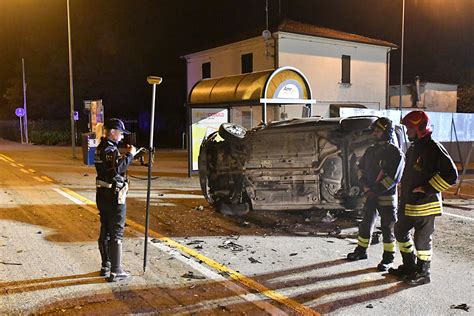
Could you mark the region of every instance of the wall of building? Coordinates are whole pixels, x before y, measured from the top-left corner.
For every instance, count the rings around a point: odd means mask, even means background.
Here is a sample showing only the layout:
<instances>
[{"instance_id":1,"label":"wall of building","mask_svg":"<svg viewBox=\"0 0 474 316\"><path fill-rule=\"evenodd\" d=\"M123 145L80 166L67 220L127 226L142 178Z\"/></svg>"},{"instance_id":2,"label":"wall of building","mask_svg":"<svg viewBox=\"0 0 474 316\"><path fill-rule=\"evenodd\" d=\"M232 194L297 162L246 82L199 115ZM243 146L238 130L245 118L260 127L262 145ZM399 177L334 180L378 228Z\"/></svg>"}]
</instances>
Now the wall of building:
<instances>
[{"instance_id":1,"label":"wall of building","mask_svg":"<svg viewBox=\"0 0 474 316\"><path fill-rule=\"evenodd\" d=\"M211 78L217 78L232 75L241 74L241 56L244 54L253 53L253 71L261 71L275 68L273 50L273 39L268 43L261 37L258 37L246 40L203 51L185 56L187 63L187 91L188 95L193 86L202 79L202 63L211 62ZM272 44L269 48L270 54L266 54L266 45Z\"/></svg>"},{"instance_id":2,"label":"wall of building","mask_svg":"<svg viewBox=\"0 0 474 316\"><path fill-rule=\"evenodd\" d=\"M313 107L313 115L321 115L329 118L329 104L361 104L371 109L384 109L386 105L386 70L387 48L364 44L328 39L296 34L278 32L278 66L292 66L301 70L306 76L311 86L313 94L312 98L318 102ZM341 84L342 70L342 55L351 55L351 85Z\"/></svg>"},{"instance_id":3,"label":"wall of building","mask_svg":"<svg viewBox=\"0 0 474 316\"><path fill-rule=\"evenodd\" d=\"M451 112L455 113L457 110L457 85L426 82L420 85L420 98L419 102L415 102L416 94L416 90L415 86L410 84L402 86L402 107L407 108L411 108L416 107L435 112ZM390 108L398 108L399 104L399 86L391 86L389 90L390 92Z\"/></svg>"}]
</instances>

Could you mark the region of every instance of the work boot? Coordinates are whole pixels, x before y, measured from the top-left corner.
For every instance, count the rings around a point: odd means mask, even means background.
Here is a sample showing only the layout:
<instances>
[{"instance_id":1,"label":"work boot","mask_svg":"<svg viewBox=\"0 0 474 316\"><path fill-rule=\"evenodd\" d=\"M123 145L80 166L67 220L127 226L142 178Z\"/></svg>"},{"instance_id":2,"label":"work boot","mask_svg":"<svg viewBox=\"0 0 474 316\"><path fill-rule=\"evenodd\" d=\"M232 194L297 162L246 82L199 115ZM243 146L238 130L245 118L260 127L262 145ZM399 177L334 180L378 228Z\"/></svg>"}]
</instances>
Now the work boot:
<instances>
[{"instance_id":1,"label":"work boot","mask_svg":"<svg viewBox=\"0 0 474 316\"><path fill-rule=\"evenodd\" d=\"M368 257L367 252L367 248L365 248L361 246L357 246L354 251L355 252L350 253L347 255L347 259L351 261L355 261L365 259L369 258Z\"/></svg>"},{"instance_id":2,"label":"work boot","mask_svg":"<svg viewBox=\"0 0 474 316\"><path fill-rule=\"evenodd\" d=\"M123 269L121 265L122 257L122 240L117 240L115 241L111 241L110 246L111 268L110 275L107 279L108 282L115 282L125 280L130 278L131 274Z\"/></svg>"},{"instance_id":3,"label":"work boot","mask_svg":"<svg viewBox=\"0 0 474 316\"><path fill-rule=\"evenodd\" d=\"M100 276L108 276L110 273L110 268L111 266L109 252L108 240L103 240L99 239L98 244L101 257L101 265Z\"/></svg>"},{"instance_id":4,"label":"work boot","mask_svg":"<svg viewBox=\"0 0 474 316\"><path fill-rule=\"evenodd\" d=\"M400 278L403 279L409 275L417 271L417 267L415 263L415 254L413 253L406 253L402 252L401 255L402 253L403 264L398 267L397 269L391 268L388 269L389 274Z\"/></svg>"},{"instance_id":5,"label":"work boot","mask_svg":"<svg viewBox=\"0 0 474 316\"><path fill-rule=\"evenodd\" d=\"M385 271L389 270L390 267L391 269L394 259L394 252L384 251L382 260L378 265L377 267L378 271Z\"/></svg>"},{"instance_id":6,"label":"work boot","mask_svg":"<svg viewBox=\"0 0 474 316\"><path fill-rule=\"evenodd\" d=\"M110 274L111 268L111 264L110 262L106 262L105 265L102 265L100 271L100 276L103 276L108 277Z\"/></svg>"},{"instance_id":7,"label":"work boot","mask_svg":"<svg viewBox=\"0 0 474 316\"><path fill-rule=\"evenodd\" d=\"M405 282L406 284L414 286L426 284L430 283L430 273L431 275L430 266L430 261L426 261L418 259L417 265L418 269L418 271L406 277Z\"/></svg>"}]
</instances>

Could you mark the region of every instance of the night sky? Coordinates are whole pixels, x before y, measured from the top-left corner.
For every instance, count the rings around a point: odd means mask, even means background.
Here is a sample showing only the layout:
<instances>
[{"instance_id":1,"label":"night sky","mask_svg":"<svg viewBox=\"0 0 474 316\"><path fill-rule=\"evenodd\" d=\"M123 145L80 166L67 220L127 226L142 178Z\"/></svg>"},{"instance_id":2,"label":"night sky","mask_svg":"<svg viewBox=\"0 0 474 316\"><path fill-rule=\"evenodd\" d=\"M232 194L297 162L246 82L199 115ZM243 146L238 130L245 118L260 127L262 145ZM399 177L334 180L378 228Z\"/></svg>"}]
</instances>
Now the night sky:
<instances>
[{"instance_id":1,"label":"night sky","mask_svg":"<svg viewBox=\"0 0 474 316\"><path fill-rule=\"evenodd\" d=\"M82 115L84 99L103 99L106 117L116 116L134 120L150 111L151 89L146 83L146 75L160 75L165 79L157 90L158 96L157 114L160 137L170 146L178 144L184 125L184 109L186 85L185 61L180 56L227 41L261 33L265 26L265 0L207 0L203 1L133 0L70 0L73 54L75 107ZM28 115L30 119L54 119L69 120L69 95L66 0L0 0L0 120L15 119L13 109L21 105L21 57L25 58L28 86ZM413 82L416 75L420 75L422 80L474 86L474 0L406 0L405 31L405 83ZM269 0L269 18L271 27L285 17L295 20L388 41L399 45L401 40L401 0ZM399 84L399 50L392 53L390 84Z\"/></svg>"}]
</instances>

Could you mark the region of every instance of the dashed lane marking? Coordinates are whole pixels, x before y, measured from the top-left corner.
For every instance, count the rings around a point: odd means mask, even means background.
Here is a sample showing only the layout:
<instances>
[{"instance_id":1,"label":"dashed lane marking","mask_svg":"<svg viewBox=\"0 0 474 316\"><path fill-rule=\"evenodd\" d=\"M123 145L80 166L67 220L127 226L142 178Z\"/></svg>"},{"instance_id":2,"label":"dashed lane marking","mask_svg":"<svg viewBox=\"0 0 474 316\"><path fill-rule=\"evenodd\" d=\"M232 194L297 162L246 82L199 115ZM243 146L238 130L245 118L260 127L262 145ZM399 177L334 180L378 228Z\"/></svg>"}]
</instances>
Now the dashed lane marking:
<instances>
[{"instance_id":1,"label":"dashed lane marking","mask_svg":"<svg viewBox=\"0 0 474 316\"><path fill-rule=\"evenodd\" d=\"M42 176L40 177L46 181L51 182L55 181L54 180L46 176Z\"/></svg>"},{"instance_id":2,"label":"dashed lane marking","mask_svg":"<svg viewBox=\"0 0 474 316\"><path fill-rule=\"evenodd\" d=\"M33 179L37 180L39 182L44 182L44 180L37 176L34 176Z\"/></svg>"},{"instance_id":3,"label":"dashed lane marking","mask_svg":"<svg viewBox=\"0 0 474 316\"><path fill-rule=\"evenodd\" d=\"M27 174L29 173L29 171L25 169L21 168L20 167L20 171Z\"/></svg>"},{"instance_id":4,"label":"dashed lane marking","mask_svg":"<svg viewBox=\"0 0 474 316\"><path fill-rule=\"evenodd\" d=\"M150 236L154 235L158 239L164 244L170 247L178 250L202 262L218 271L226 274L234 280L248 287L257 291L265 296L290 308L300 314L305 315L320 315L318 312L274 290L268 288L252 279L217 262L179 243L172 239L150 229ZM88 207L84 208L97 214L97 211L89 206L95 206L95 203L89 199L69 189L60 187L60 189L55 189L55 191L62 190L64 194L60 194L75 202L78 200L81 206L84 202ZM129 226L135 230L143 232L145 227L129 219L125 220Z\"/></svg>"},{"instance_id":5,"label":"dashed lane marking","mask_svg":"<svg viewBox=\"0 0 474 316\"><path fill-rule=\"evenodd\" d=\"M1 160L5 159L10 162L14 162L15 161L11 158L3 154L0 154L0 157L4 158Z\"/></svg>"},{"instance_id":6,"label":"dashed lane marking","mask_svg":"<svg viewBox=\"0 0 474 316\"><path fill-rule=\"evenodd\" d=\"M32 173L36 173L36 170L32 169L28 169L28 171Z\"/></svg>"}]
</instances>

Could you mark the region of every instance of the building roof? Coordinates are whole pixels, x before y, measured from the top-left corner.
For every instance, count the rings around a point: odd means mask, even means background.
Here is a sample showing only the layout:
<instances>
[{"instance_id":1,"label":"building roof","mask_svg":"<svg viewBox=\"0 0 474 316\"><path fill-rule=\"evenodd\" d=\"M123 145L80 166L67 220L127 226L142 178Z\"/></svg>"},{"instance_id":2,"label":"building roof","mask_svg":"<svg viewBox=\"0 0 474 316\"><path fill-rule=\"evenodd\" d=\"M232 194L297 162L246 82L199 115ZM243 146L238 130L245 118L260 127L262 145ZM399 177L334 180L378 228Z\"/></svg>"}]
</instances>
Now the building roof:
<instances>
[{"instance_id":1,"label":"building roof","mask_svg":"<svg viewBox=\"0 0 474 316\"><path fill-rule=\"evenodd\" d=\"M277 27L272 28L272 32L280 31L285 32L333 39L349 41L385 47L398 48L398 46L390 42L382 40L367 37L355 34L348 33L328 28L317 26L312 24L304 23L288 19L284 19ZM245 31L237 35L228 37L222 40L211 43L191 50L185 53L184 55L188 55L202 51L222 46L241 41L259 36L262 34L262 28L249 31Z\"/></svg>"},{"instance_id":2,"label":"building roof","mask_svg":"<svg viewBox=\"0 0 474 316\"><path fill-rule=\"evenodd\" d=\"M376 39L371 38L359 35L340 31L332 29L321 27L315 25L304 23L286 19L278 26L278 31L300 34L333 39L349 41L368 44L387 47L397 48L398 46L390 42L382 40Z\"/></svg>"}]
</instances>

